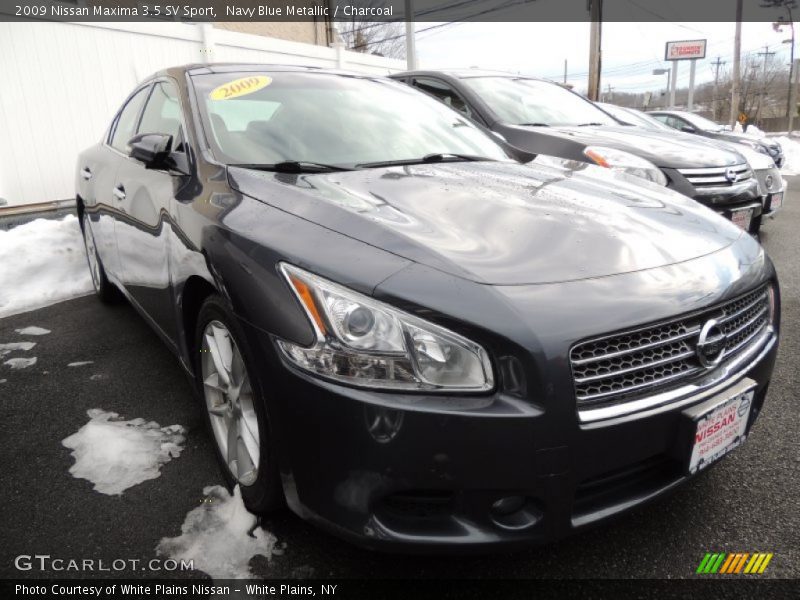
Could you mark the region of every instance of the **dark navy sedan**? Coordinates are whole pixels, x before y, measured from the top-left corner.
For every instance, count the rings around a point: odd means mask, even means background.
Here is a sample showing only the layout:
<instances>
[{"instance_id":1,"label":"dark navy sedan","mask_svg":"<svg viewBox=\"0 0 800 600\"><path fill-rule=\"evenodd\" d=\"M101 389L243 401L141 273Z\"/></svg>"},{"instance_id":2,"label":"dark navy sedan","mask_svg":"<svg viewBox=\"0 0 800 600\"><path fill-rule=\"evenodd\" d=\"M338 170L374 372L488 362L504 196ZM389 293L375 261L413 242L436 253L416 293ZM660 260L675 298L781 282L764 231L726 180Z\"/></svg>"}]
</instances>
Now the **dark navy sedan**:
<instances>
[{"instance_id":1,"label":"dark navy sedan","mask_svg":"<svg viewBox=\"0 0 800 600\"><path fill-rule=\"evenodd\" d=\"M650 500L702 470L744 441L763 406L777 350L780 299L774 267L756 240L707 208L665 187L582 163L574 169L518 163L489 135L462 115L417 90L388 79L309 68L256 65L197 65L168 69L147 79L128 97L99 143L80 154L77 165L77 204L95 289L103 301L123 295L172 349L197 390L225 477L255 513L287 505L305 519L364 546L391 549L487 549L553 540Z\"/></svg>"}]
</instances>

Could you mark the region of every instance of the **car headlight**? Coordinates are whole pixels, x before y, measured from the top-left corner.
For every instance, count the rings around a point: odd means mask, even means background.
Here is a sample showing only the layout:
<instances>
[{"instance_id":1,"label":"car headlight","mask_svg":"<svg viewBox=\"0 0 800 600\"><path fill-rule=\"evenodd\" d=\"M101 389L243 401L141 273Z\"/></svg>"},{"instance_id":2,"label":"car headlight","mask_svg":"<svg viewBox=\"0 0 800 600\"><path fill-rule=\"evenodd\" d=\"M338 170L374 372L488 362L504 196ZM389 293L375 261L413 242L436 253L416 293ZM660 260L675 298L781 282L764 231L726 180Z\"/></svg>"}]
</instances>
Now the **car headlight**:
<instances>
[{"instance_id":1,"label":"car headlight","mask_svg":"<svg viewBox=\"0 0 800 600\"><path fill-rule=\"evenodd\" d=\"M316 336L314 344L307 348L285 340L278 340L278 345L288 360L300 368L324 377L364 387L432 391L489 391L494 385L492 369L487 353L481 346L455 333L286 263L281 263L280 268L282 272L313 326Z\"/></svg>"},{"instance_id":2,"label":"car headlight","mask_svg":"<svg viewBox=\"0 0 800 600\"><path fill-rule=\"evenodd\" d=\"M668 182L666 177L658 167L649 161L631 153L607 147L595 146L589 146L584 149L584 154L596 164L603 167L624 172L645 179L666 187Z\"/></svg>"},{"instance_id":3,"label":"car headlight","mask_svg":"<svg viewBox=\"0 0 800 600\"><path fill-rule=\"evenodd\" d=\"M769 156L770 154L766 146L757 141L753 140L747 140L743 139L738 142L747 146L760 153L765 154Z\"/></svg>"}]
</instances>

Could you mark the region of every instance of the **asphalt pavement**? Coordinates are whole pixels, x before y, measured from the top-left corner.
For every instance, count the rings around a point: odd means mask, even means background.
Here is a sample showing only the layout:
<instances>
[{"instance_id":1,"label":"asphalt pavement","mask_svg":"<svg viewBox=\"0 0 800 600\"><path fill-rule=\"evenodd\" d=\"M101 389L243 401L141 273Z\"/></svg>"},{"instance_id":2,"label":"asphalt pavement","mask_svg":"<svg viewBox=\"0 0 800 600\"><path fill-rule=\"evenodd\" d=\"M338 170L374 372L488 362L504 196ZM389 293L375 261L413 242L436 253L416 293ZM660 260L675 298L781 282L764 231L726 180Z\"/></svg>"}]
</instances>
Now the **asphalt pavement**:
<instances>
[{"instance_id":1,"label":"asphalt pavement","mask_svg":"<svg viewBox=\"0 0 800 600\"><path fill-rule=\"evenodd\" d=\"M91 295L0 320L0 343L23 339L13 330L32 325L51 329L51 334L30 339L38 344L28 355L38 357L36 365L19 371L0 366L0 455L3 462L0 492L0 578L64 576L69 573L37 572L19 573L14 567L14 557L23 554L48 554L55 557L104 559L108 563L117 558L153 559L160 538L178 535L186 513L201 502L204 486L222 483L208 433L188 382L176 360L129 305L103 306ZM398 556L367 552L321 532L284 509L262 522L286 547L269 562L256 558L251 566L257 575L273 578L594 578L691 578L705 552L770 552L775 554L763 577L800 578L800 450L798 439L800 358L800 177L792 178L784 210L763 226L762 241L779 270L783 302L781 346L766 405L748 441L714 468L665 497L609 523L554 544L508 554L464 557ZM164 466L159 477L131 488L119 497L95 493L90 483L67 473L74 460L60 442L87 422L86 410L93 408L115 411L126 418L142 417L166 426L178 422L189 430L184 454ZM161 573L173 577L200 577L200 573ZM67 367L76 361L95 361L89 366ZM145 576L134 572L118 575Z\"/></svg>"}]
</instances>

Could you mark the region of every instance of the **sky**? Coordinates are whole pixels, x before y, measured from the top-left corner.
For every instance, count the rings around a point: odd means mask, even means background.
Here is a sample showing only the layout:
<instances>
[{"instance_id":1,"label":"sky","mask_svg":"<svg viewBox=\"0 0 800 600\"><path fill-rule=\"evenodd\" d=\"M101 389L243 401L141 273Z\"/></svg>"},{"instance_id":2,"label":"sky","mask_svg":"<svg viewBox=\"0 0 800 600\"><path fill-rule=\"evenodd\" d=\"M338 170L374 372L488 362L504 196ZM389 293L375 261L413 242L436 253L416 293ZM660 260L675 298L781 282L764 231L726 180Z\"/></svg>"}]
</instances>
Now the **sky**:
<instances>
[{"instance_id":1,"label":"sky","mask_svg":"<svg viewBox=\"0 0 800 600\"><path fill-rule=\"evenodd\" d=\"M436 23L417 22L416 44L419 68L473 68L493 69L563 80L564 63L567 59L567 81L580 91L585 90L587 85L589 49L589 23L456 23L424 31ZM602 25L602 90L607 91L607 85L620 92L655 91L666 87L667 75L652 75L653 69L668 67L669 63L663 60L666 41L708 39L706 59L697 61L696 84L713 80L714 70L712 63L719 55L726 63L721 70L732 68L735 23L608 22ZM789 65L790 44L781 42L791 37L789 26L775 33L771 23L743 23L742 30L742 54L760 52L765 44L778 53L775 58ZM678 67L678 87L689 85L689 61L682 61ZM800 44L800 27L796 35ZM796 59L800 53L796 43Z\"/></svg>"}]
</instances>

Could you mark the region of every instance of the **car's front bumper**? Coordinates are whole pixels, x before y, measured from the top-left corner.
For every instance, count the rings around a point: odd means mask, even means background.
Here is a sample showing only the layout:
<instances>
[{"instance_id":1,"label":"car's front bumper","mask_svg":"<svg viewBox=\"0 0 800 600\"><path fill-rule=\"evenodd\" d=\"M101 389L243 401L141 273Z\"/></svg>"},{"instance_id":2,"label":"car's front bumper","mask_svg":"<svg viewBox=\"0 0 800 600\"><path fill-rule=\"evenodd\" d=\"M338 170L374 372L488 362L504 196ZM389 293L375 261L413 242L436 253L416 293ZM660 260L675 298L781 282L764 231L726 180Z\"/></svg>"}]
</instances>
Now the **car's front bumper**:
<instances>
[{"instance_id":1,"label":"car's front bumper","mask_svg":"<svg viewBox=\"0 0 800 600\"><path fill-rule=\"evenodd\" d=\"M675 169L663 169L669 180L669 187L685 195L710 208L730 221L735 211L748 210L752 211L748 232L753 234L757 233L760 227L763 209L758 180L754 177L734 184L704 187L694 187L681 172Z\"/></svg>"},{"instance_id":2,"label":"car's front bumper","mask_svg":"<svg viewBox=\"0 0 800 600\"><path fill-rule=\"evenodd\" d=\"M582 423L577 414L572 388L556 392L557 403L542 404L501 391L489 396L455 397L408 395L360 390L321 380L282 362L270 384L272 418L287 501L294 512L340 536L370 548L412 552L473 550L478 551L552 541L653 499L686 480L692 437L686 438L687 410L708 399L707 393L652 411ZM748 431L757 417L765 397L776 354L775 335L737 373L736 382L747 376L757 384ZM508 515L491 508L499 499L523 497ZM249 333L266 354L271 353L272 338L252 328Z\"/></svg>"}]
</instances>

